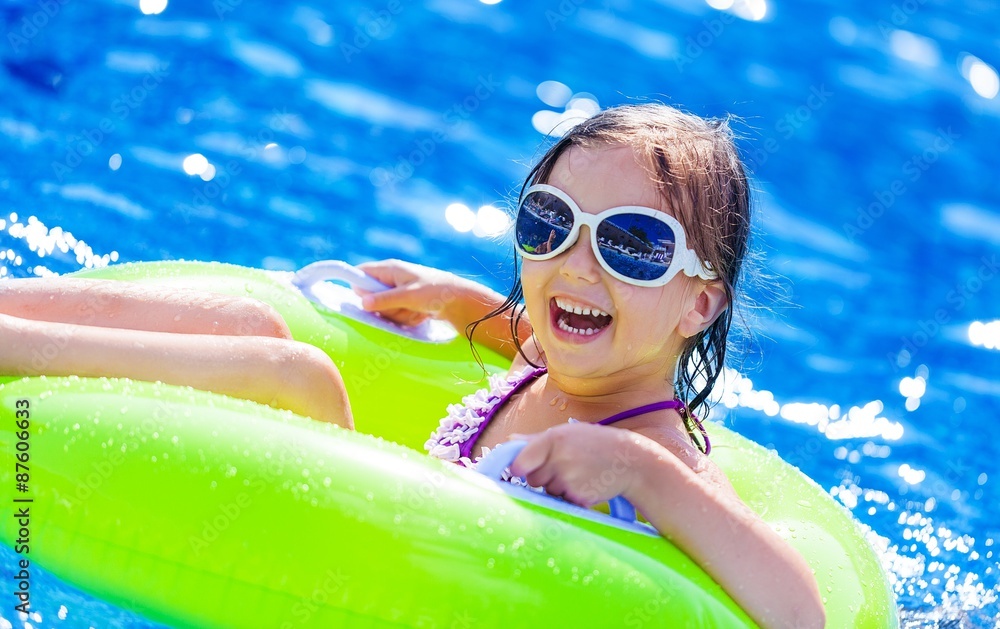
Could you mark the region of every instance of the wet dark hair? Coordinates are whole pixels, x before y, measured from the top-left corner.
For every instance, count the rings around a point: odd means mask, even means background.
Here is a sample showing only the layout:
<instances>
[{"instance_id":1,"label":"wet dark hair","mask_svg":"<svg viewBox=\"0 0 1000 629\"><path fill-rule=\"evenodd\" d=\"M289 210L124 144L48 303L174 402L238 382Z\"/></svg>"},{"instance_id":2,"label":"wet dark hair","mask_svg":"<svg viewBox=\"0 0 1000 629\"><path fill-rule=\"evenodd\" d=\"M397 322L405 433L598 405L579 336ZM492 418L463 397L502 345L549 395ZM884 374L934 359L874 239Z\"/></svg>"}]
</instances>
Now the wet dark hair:
<instances>
[{"instance_id":1,"label":"wet dark hair","mask_svg":"<svg viewBox=\"0 0 1000 629\"><path fill-rule=\"evenodd\" d=\"M688 411L682 413L687 429L698 446L706 452L706 444L698 443L692 415L702 407L708 408L709 396L723 371L735 301L748 248L751 218L751 195L745 167L740 158L729 118L707 119L661 104L623 105L604 110L574 127L553 144L529 173L521 189L521 197L529 186L547 181L557 160L573 146L586 149L626 146L633 148L637 159L648 171L675 216L684 227L689 243L701 259L709 262L724 287L728 307L708 328L687 340L681 351L674 385L678 398L685 402ZM503 305L467 327L466 333L471 342L475 328L482 322L511 310L511 337L520 354L527 360L517 336L518 325L525 311L518 267L515 263L514 285Z\"/></svg>"}]
</instances>

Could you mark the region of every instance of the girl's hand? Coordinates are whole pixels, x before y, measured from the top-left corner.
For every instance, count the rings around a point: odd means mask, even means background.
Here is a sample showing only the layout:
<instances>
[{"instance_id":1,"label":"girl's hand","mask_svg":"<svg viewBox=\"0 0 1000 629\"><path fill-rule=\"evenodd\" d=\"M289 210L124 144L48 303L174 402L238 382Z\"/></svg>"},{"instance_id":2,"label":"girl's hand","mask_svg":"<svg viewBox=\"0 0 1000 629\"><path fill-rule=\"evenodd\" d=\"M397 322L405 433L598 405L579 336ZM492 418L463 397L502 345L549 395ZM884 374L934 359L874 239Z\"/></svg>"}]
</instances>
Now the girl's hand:
<instances>
[{"instance_id":1,"label":"girl's hand","mask_svg":"<svg viewBox=\"0 0 1000 629\"><path fill-rule=\"evenodd\" d=\"M361 264L357 267L372 277L394 288L378 293L371 293L355 287L355 291L362 296L362 304L365 310L376 312L400 325L415 326L430 318L441 318L454 323L449 316L452 306L461 295L467 281L449 272L398 260L393 259Z\"/></svg>"},{"instance_id":2,"label":"girl's hand","mask_svg":"<svg viewBox=\"0 0 1000 629\"><path fill-rule=\"evenodd\" d=\"M430 318L442 319L450 323L461 335L472 322L482 321L475 331L473 340L511 360L515 357L516 351L511 339L512 316L515 310L523 315L523 307L483 320L488 315L497 311L507 301L504 296L477 282L445 271L398 260L387 260L357 265L363 272L394 288L374 294L355 287L356 292L362 296L362 305L365 310L375 312L401 325L415 326ZM517 327L517 333L521 343L526 343L531 336L531 328L526 317L520 316Z\"/></svg>"},{"instance_id":3,"label":"girl's hand","mask_svg":"<svg viewBox=\"0 0 1000 629\"><path fill-rule=\"evenodd\" d=\"M640 458L642 436L627 430L583 423L574 423L557 426L533 435L511 434L509 440L527 440L528 444L511 465L512 475L525 477L530 486L544 487L548 493L587 508L617 496L630 494L638 474L637 464Z\"/></svg>"}]
</instances>

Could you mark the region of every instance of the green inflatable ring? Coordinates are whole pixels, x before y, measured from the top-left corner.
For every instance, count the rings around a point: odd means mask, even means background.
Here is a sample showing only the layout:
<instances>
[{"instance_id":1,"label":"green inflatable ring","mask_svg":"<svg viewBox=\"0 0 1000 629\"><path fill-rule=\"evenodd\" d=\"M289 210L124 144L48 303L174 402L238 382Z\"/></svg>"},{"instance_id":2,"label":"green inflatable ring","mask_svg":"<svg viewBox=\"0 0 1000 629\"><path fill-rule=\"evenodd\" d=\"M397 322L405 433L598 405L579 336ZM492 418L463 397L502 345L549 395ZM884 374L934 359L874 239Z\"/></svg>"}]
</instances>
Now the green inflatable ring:
<instances>
[{"instance_id":1,"label":"green inflatable ring","mask_svg":"<svg viewBox=\"0 0 1000 629\"><path fill-rule=\"evenodd\" d=\"M697 566L665 539L595 514L522 499L479 474L417 453L447 405L481 386L482 373L461 338L443 345L414 341L361 324L312 304L274 273L220 264L162 262L124 265L80 275L183 285L261 299L273 305L286 319L295 337L327 350L344 374L359 432L351 432L249 402L179 387L126 380L63 378L8 379L0 388L0 485L14 488L18 453L27 453L29 493L17 495L31 514L27 526L7 516L0 525L0 539L27 560L98 597L175 627L376 627L565 626L754 626L744 612ZM823 490L772 453L719 426L712 426L713 455L745 501L807 558L825 595L829 627L895 627L898 623L887 578L856 524ZM491 372L505 369L504 359L479 348Z\"/></svg>"}]
</instances>

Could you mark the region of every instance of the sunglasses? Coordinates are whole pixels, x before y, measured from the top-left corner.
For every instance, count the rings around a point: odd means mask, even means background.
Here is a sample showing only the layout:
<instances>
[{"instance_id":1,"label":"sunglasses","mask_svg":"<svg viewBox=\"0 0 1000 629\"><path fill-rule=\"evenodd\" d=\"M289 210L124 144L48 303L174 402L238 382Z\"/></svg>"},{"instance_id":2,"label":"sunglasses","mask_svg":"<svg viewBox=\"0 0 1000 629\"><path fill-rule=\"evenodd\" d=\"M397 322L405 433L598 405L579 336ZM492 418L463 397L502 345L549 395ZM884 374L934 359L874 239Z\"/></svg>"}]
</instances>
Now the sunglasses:
<instances>
[{"instance_id":1,"label":"sunglasses","mask_svg":"<svg viewBox=\"0 0 1000 629\"><path fill-rule=\"evenodd\" d=\"M539 184L529 187L525 192L517 213L515 228L517 249L523 258L531 260L548 260L566 251L578 240L581 225L588 225L593 250L601 266L616 279L636 286L653 287L666 285L680 270L689 276L710 280L717 278L709 263L699 260L695 252L687 247L683 227L674 217L655 209L638 206L615 207L596 214L585 213L564 191L549 185Z\"/></svg>"}]
</instances>

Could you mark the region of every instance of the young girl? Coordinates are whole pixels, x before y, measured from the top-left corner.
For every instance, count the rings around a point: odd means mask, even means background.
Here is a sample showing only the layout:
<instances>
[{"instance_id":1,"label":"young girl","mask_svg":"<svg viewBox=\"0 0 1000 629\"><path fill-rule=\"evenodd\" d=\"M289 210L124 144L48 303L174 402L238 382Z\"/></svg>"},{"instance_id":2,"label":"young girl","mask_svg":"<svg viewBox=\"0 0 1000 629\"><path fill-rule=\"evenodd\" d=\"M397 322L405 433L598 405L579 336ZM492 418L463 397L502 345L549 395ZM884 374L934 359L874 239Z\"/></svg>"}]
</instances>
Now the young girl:
<instances>
[{"instance_id":1,"label":"young girl","mask_svg":"<svg viewBox=\"0 0 1000 629\"><path fill-rule=\"evenodd\" d=\"M508 377L492 379L492 395L471 396L453 407L426 445L433 455L472 467L486 449L513 438L530 442L511 466L511 474L585 507L623 494L653 526L701 565L760 625L767 627L822 627L825 613L814 577L803 559L741 502L722 473L708 457L710 440L693 413L701 411L722 369L734 295L747 245L750 205L747 181L726 122L701 119L658 104L608 109L574 128L550 149L530 174L518 208L514 239L522 259L521 278L508 298L449 273L394 260L360 265L368 274L395 288L362 298L366 308L403 324L413 325L430 316L443 318L475 340L514 359ZM0 357L0 373L118 375L194 386L259 401L351 427L350 408L340 375L323 352L288 339L288 330L273 310L254 301L114 283L61 280L0 282L0 342L12 349Z\"/></svg>"}]
</instances>

